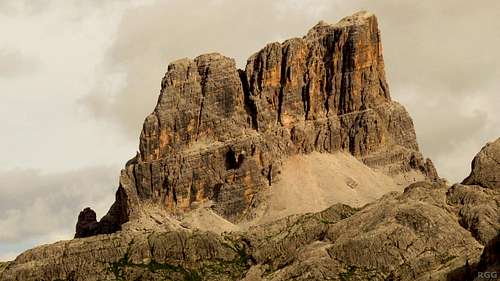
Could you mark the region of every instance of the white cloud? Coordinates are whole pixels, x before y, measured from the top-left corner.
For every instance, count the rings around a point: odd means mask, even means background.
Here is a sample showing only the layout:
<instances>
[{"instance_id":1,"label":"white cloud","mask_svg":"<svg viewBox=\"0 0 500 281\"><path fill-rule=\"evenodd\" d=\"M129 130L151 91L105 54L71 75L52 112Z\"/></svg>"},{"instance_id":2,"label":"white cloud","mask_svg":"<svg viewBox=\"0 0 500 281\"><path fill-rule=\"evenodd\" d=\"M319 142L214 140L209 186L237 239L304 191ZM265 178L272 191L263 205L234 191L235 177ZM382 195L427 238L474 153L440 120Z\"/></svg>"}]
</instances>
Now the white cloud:
<instances>
[{"instance_id":1,"label":"white cloud","mask_svg":"<svg viewBox=\"0 0 500 281\"><path fill-rule=\"evenodd\" d=\"M0 50L0 80L10 79L24 75L30 74L36 71L40 66L40 62L33 58L28 57L24 55L18 51L12 51L4 49L5 50Z\"/></svg>"},{"instance_id":2,"label":"white cloud","mask_svg":"<svg viewBox=\"0 0 500 281\"><path fill-rule=\"evenodd\" d=\"M4 150L0 159L0 168L29 168L54 172L92 165L104 165L122 163L135 154L136 140L126 139L118 133L113 124L91 118L78 103L78 99L86 95L100 77L99 65L106 55L106 50L111 44L120 18L127 6L120 6L116 3L89 5L79 1L52 1L38 13L24 12L36 1L2 2L6 5L13 6L19 11L13 15L0 14L0 31L2 38L0 45L0 95L2 99L0 106L0 119L9 121L0 123L2 134L0 145ZM35 66L37 71L32 71Z\"/></svg>"}]
</instances>

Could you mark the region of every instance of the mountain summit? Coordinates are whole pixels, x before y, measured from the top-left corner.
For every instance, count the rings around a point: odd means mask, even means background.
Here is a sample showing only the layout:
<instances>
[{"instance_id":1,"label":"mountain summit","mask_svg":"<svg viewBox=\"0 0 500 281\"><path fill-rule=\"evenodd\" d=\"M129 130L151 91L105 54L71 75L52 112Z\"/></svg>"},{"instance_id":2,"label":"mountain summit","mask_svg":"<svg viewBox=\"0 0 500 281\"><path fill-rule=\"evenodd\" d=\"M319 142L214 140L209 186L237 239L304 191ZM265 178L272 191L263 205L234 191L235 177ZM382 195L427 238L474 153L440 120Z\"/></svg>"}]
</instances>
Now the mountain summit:
<instances>
[{"instance_id":1,"label":"mountain summit","mask_svg":"<svg viewBox=\"0 0 500 281\"><path fill-rule=\"evenodd\" d=\"M245 70L237 69L234 59L215 53L177 60L171 63L161 83L161 92L153 112L145 119L136 156L127 162L121 174L116 200L106 215L98 222L94 210L86 208L79 215L74 239L28 250L11 262L0 265L0 280L403 280L472 280L480 270L494 270L498 264L497 256L500 206L498 182L499 140L486 146L474 159L471 175L461 184L449 186L438 175L431 161L420 154L412 120L403 106L392 100L385 75L381 39L376 17L369 12L359 12L333 25L321 21L302 37L269 44L249 58Z\"/></svg>"}]
</instances>

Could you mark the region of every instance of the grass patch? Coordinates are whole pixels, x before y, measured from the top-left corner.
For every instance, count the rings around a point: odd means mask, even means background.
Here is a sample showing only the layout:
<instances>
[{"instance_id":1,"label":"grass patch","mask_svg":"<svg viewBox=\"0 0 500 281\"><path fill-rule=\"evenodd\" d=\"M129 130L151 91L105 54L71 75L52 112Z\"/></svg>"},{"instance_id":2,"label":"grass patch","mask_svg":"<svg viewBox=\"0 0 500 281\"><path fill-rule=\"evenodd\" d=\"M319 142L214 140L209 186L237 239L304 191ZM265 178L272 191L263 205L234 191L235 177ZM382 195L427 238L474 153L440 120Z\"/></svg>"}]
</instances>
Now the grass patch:
<instances>
[{"instance_id":1,"label":"grass patch","mask_svg":"<svg viewBox=\"0 0 500 281\"><path fill-rule=\"evenodd\" d=\"M322 219L318 220L321 222L319 223L326 224L328 225L329 224L334 224L337 222L333 222Z\"/></svg>"},{"instance_id":2,"label":"grass patch","mask_svg":"<svg viewBox=\"0 0 500 281\"><path fill-rule=\"evenodd\" d=\"M448 256L441 261L443 262L441 263L446 264L451 261L455 259L456 258L458 257L456 256L450 255L452 256Z\"/></svg>"},{"instance_id":3,"label":"grass patch","mask_svg":"<svg viewBox=\"0 0 500 281\"><path fill-rule=\"evenodd\" d=\"M131 263L128 258L128 255L126 255L118 261L110 264L109 270L112 272L117 280L126 280L125 271L128 268L141 268L150 272L155 273L166 274L177 273L182 276L184 281L201 281L202 279L199 274L195 271L186 269L180 266L152 261L147 264L139 264Z\"/></svg>"},{"instance_id":4,"label":"grass patch","mask_svg":"<svg viewBox=\"0 0 500 281\"><path fill-rule=\"evenodd\" d=\"M0 262L0 278L3 272L8 266L10 263L11 262Z\"/></svg>"},{"instance_id":5,"label":"grass patch","mask_svg":"<svg viewBox=\"0 0 500 281\"><path fill-rule=\"evenodd\" d=\"M340 273L339 276L342 281L346 281L350 280L356 270L356 267L352 266L348 266L347 271Z\"/></svg>"},{"instance_id":6,"label":"grass patch","mask_svg":"<svg viewBox=\"0 0 500 281\"><path fill-rule=\"evenodd\" d=\"M222 242L223 246L227 247L234 251L236 254L232 260L211 259L192 263L187 262L186 264L174 262L174 264L164 263L153 260L143 263L133 263L130 259L128 252L119 260L112 263L108 263L108 271L111 272L116 280L126 280L131 277L130 274L137 276L141 275L148 276L156 276L163 280L201 281L206 279L217 280L218 278L236 280L241 279L246 271L250 266L252 259L247 253L246 245L230 241Z\"/></svg>"}]
</instances>

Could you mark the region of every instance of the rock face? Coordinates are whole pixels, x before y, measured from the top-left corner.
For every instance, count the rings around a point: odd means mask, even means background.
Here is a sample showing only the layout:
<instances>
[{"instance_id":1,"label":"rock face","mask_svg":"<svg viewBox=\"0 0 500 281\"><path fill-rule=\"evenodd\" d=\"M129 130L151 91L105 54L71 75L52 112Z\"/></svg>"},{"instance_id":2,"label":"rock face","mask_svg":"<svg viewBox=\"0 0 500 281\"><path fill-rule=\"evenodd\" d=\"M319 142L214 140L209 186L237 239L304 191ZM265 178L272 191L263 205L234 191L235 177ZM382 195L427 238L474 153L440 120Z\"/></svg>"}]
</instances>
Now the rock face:
<instances>
[{"instance_id":1,"label":"rock face","mask_svg":"<svg viewBox=\"0 0 500 281\"><path fill-rule=\"evenodd\" d=\"M477 154L472 163L472 170L470 175L463 182L463 184L474 185L478 185L486 188L500 190L500 138L495 141L491 143L489 143Z\"/></svg>"},{"instance_id":2,"label":"rock face","mask_svg":"<svg viewBox=\"0 0 500 281\"><path fill-rule=\"evenodd\" d=\"M500 159L500 138L493 142L489 143L483 147L473 160L471 174L460 184L453 185L447 192L447 201L453 208L459 219L459 223L466 229L470 231L473 237L485 247L478 264L469 263L460 270L450 275L453 280L472 280L476 281L489 280L498 280L500 273L500 193L498 182L500 170L500 166L497 160Z\"/></svg>"},{"instance_id":3,"label":"rock face","mask_svg":"<svg viewBox=\"0 0 500 281\"><path fill-rule=\"evenodd\" d=\"M460 184L455 184L449 189L447 197L450 204L455 206L459 215L460 223L473 234L476 239L485 245L497 236L500 230L500 138L495 141L484 146L476 156L472 162L472 169L470 175Z\"/></svg>"},{"instance_id":4,"label":"rock face","mask_svg":"<svg viewBox=\"0 0 500 281\"><path fill-rule=\"evenodd\" d=\"M98 224L95 211L90 208L85 208L84 210L80 212L77 223L76 228L75 238L82 238L92 236L98 234L97 232Z\"/></svg>"},{"instance_id":5,"label":"rock face","mask_svg":"<svg viewBox=\"0 0 500 281\"><path fill-rule=\"evenodd\" d=\"M469 230L478 241L485 245L499 233L500 229L500 192L480 187L481 186L471 186L458 184L454 184L447 192L447 202L455 208L459 218L459 223L465 228Z\"/></svg>"},{"instance_id":6,"label":"rock face","mask_svg":"<svg viewBox=\"0 0 500 281\"><path fill-rule=\"evenodd\" d=\"M115 205L103 221L98 224L97 233L109 233L117 230L124 222L148 216L148 210L154 209L173 214L181 214L209 201L213 203L213 209L221 216L233 222L251 221L255 209L263 200L261 194L279 180L283 161L293 155L315 152L328 153L347 151L368 165L398 179L402 187L418 180L436 180L438 176L430 160L424 160L418 149L412 120L402 106L391 100L385 75L380 36L376 17L365 11L344 19L335 25L320 23L311 29L306 36L268 45L249 58L245 70L238 70L233 59L217 54L202 55L194 59L181 59L170 64L161 85L161 92L155 109L145 120L140 139L139 153L128 162L121 175L119 191Z\"/></svg>"}]
</instances>

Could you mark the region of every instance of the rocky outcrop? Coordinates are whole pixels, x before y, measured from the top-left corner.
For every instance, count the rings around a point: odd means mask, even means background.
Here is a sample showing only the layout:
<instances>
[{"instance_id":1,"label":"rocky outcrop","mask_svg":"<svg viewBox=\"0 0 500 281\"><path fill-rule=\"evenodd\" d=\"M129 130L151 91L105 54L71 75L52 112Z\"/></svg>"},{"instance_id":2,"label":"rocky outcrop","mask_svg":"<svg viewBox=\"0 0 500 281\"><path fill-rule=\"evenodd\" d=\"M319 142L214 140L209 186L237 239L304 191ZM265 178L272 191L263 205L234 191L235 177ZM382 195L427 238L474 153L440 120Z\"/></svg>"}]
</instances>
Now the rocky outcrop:
<instances>
[{"instance_id":1,"label":"rocky outcrop","mask_svg":"<svg viewBox=\"0 0 500 281\"><path fill-rule=\"evenodd\" d=\"M484 245L488 244L491 240L497 236L500 230L500 186L498 180L500 180L500 161L500 143L500 139L497 140L484 146L476 156L472 162L471 174L460 184L456 184L451 187L448 192L447 197L448 202L455 207L461 223L465 228L471 231L475 238Z\"/></svg>"},{"instance_id":2,"label":"rocky outcrop","mask_svg":"<svg viewBox=\"0 0 500 281\"><path fill-rule=\"evenodd\" d=\"M438 176L430 160L425 160L419 152L412 120L401 105L391 100L385 75L380 36L376 16L366 12L360 12L333 25L322 22L311 29L306 36L268 45L248 59L245 70L238 70L233 59L215 53L202 55L194 59L181 59L170 64L161 85L161 91L155 110L145 119L137 156L129 161L121 174L120 183L121 196L117 196L116 205L99 225L97 233L109 233L119 229L123 222L149 216L148 211L152 209L175 215L182 214L210 201L214 210L223 217L233 222L250 221L262 199L262 194L279 180L283 161L293 155L315 152L330 153L345 151L352 154L369 166L397 179L402 188L408 184L420 180L437 180Z\"/></svg>"},{"instance_id":3,"label":"rocky outcrop","mask_svg":"<svg viewBox=\"0 0 500 281\"><path fill-rule=\"evenodd\" d=\"M500 229L500 192L478 186L472 186L459 184L455 184L447 191L447 200L450 205L454 207L458 216L460 224L465 228L469 230L478 241L485 245L499 233Z\"/></svg>"},{"instance_id":4,"label":"rocky outcrop","mask_svg":"<svg viewBox=\"0 0 500 281\"><path fill-rule=\"evenodd\" d=\"M472 170L470 175L465 179L464 178L463 184L472 185L478 185L486 188L500 190L500 138L495 141L490 143L489 143L477 154L472 163Z\"/></svg>"},{"instance_id":5,"label":"rocky outcrop","mask_svg":"<svg viewBox=\"0 0 500 281\"><path fill-rule=\"evenodd\" d=\"M85 208L84 210L80 212L77 223L76 227L75 238L82 238L97 235L98 224L95 211L90 208Z\"/></svg>"},{"instance_id":6,"label":"rocky outcrop","mask_svg":"<svg viewBox=\"0 0 500 281\"><path fill-rule=\"evenodd\" d=\"M90 208L86 208L79 214L76 226L75 238L81 238L101 234L106 234L113 233L122 229L122 224L123 224L129 221L128 196L123 187L120 186L117 191L115 197L115 201L106 215L99 221L96 220L96 213Z\"/></svg>"},{"instance_id":7,"label":"rocky outcrop","mask_svg":"<svg viewBox=\"0 0 500 281\"><path fill-rule=\"evenodd\" d=\"M473 237L485 247L480 259L479 263L469 262L461 268L449 273L449 280L472 280L476 281L489 280L497 280L500 274L500 235L500 193L496 182L496 178L500 172L498 163L494 159L500 159L500 139L485 145L472 161L472 167L471 174L460 184L453 185L447 192L447 201L458 218L461 226L470 231Z\"/></svg>"}]
</instances>

